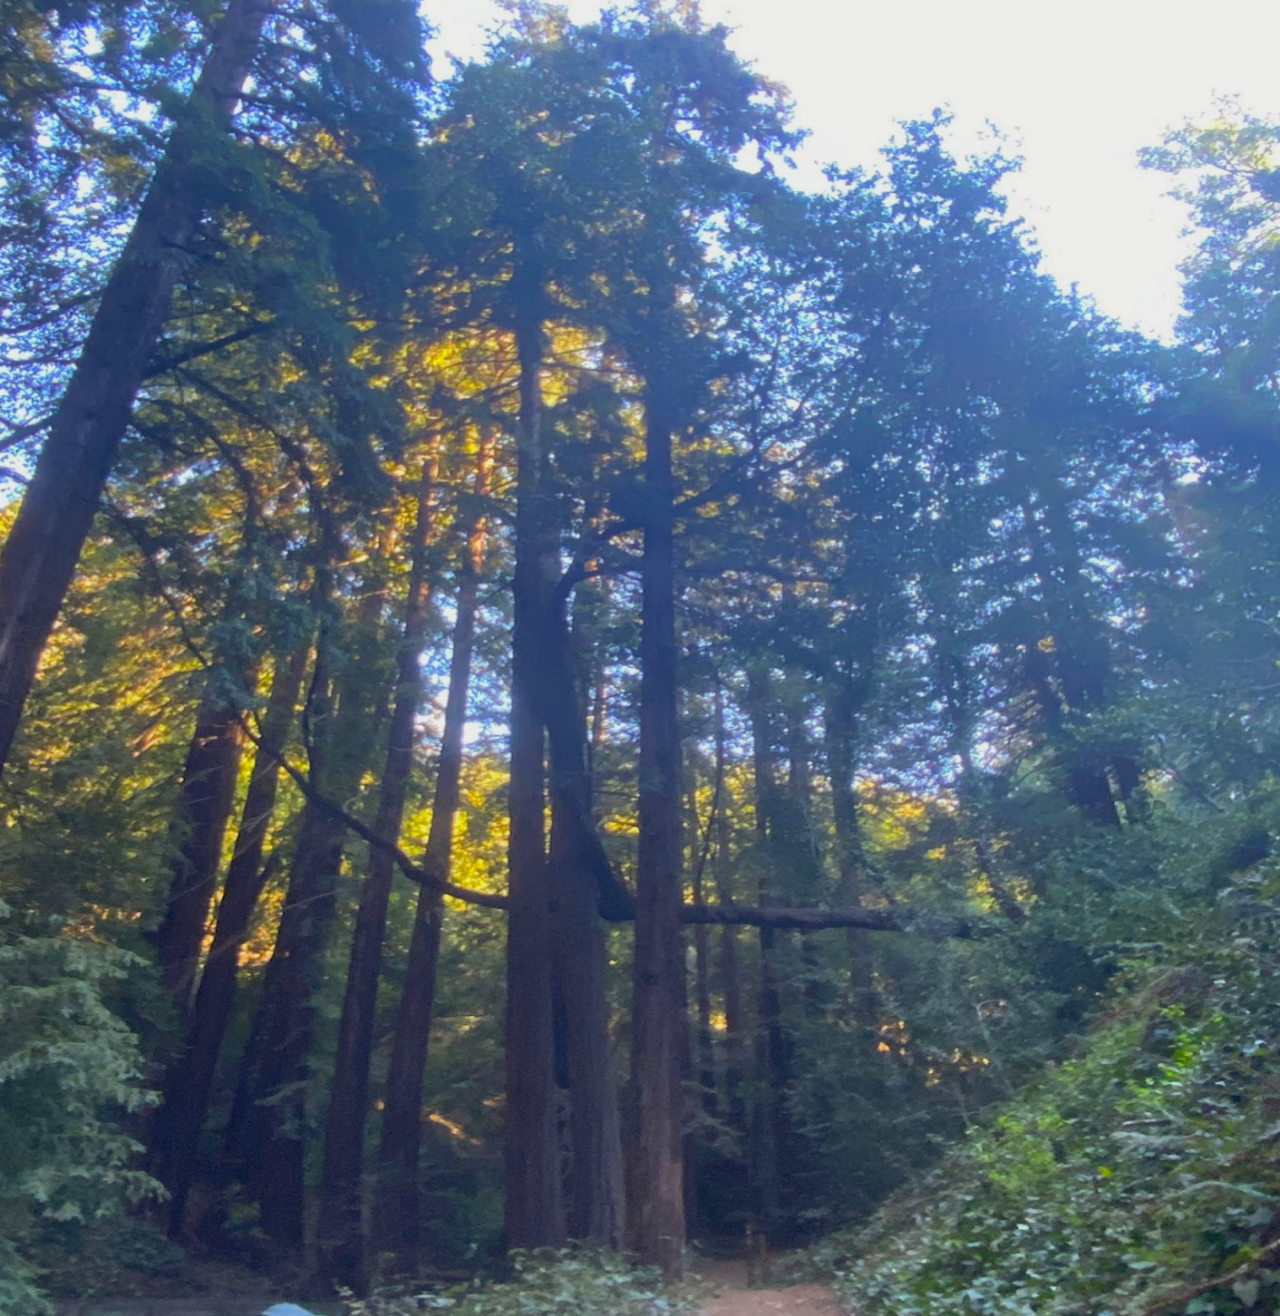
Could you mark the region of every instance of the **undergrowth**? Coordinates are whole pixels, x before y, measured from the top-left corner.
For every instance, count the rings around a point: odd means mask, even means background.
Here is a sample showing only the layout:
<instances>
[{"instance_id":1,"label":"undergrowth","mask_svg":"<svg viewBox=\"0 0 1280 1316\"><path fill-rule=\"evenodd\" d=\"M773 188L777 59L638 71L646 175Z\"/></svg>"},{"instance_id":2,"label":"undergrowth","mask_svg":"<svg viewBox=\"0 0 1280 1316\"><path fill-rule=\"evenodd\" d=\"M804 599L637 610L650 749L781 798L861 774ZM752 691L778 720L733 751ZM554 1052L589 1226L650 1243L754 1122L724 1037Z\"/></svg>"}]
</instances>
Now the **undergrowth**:
<instances>
[{"instance_id":1,"label":"undergrowth","mask_svg":"<svg viewBox=\"0 0 1280 1316\"><path fill-rule=\"evenodd\" d=\"M1052 1067L969 1136L937 1169L889 1202L867 1225L832 1237L816 1252L843 1296L864 1316L1150 1316L1273 1312L1280 1292L1280 869L1274 863L1239 877L1188 919L1176 937L1129 949L1116 987L1073 1058Z\"/></svg>"},{"instance_id":2,"label":"undergrowth","mask_svg":"<svg viewBox=\"0 0 1280 1316\"><path fill-rule=\"evenodd\" d=\"M453 1316L608 1316L669 1316L698 1308L702 1297L693 1285L681 1291L666 1287L658 1270L635 1267L618 1254L584 1247L560 1250L548 1249L512 1252L514 1279L504 1283L477 1283L435 1292L382 1293L367 1301L348 1300L349 1316L416 1316L419 1312L446 1311Z\"/></svg>"}]
</instances>

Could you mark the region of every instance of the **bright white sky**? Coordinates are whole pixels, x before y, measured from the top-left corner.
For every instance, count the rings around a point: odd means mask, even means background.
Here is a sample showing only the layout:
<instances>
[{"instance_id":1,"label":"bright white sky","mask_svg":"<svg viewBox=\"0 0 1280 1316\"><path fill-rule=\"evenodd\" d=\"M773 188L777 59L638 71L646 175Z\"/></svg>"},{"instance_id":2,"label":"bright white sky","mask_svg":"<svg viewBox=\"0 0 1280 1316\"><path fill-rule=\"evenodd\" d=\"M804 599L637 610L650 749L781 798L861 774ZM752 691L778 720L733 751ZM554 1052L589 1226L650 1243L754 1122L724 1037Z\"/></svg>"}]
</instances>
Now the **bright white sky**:
<instances>
[{"instance_id":1,"label":"bright white sky","mask_svg":"<svg viewBox=\"0 0 1280 1316\"><path fill-rule=\"evenodd\" d=\"M1177 263L1183 252L1184 209L1164 196L1167 178L1138 169L1135 153L1187 119L1204 120L1218 94L1237 94L1253 112L1280 116L1280 4L1275 0L1218 0L1213 8L1180 0L906 0L856 4L834 0L703 0L704 18L734 27L733 47L764 75L791 88L798 124L810 130L801 182L826 161L871 166L900 119L924 116L940 105L956 113L959 149L979 143L987 123L999 127L1026 163L1011 192L1014 206L1035 227L1049 272L1094 298L1102 311L1150 332L1167 336L1178 310ZM435 50L467 57L480 52L482 31L500 12L494 0L425 0L424 9L441 34ZM599 4L573 0L567 6L579 21L595 18Z\"/></svg>"}]
</instances>

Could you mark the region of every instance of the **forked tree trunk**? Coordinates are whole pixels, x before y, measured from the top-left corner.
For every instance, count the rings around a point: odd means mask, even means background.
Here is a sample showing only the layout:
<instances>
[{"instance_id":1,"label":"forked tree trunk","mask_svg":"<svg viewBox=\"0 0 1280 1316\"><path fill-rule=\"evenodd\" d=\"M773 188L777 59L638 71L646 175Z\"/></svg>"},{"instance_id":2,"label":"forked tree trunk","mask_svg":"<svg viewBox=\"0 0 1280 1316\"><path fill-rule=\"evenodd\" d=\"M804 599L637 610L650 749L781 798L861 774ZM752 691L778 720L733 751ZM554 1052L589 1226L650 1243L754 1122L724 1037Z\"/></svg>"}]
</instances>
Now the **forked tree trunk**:
<instances>
[{"instance_id":1,"label":"forked tree trunk","mask_svg":"<svg viewBox=\"0 0 1280 1316\"><path fill-rule=\"evenodd\" d=\"M108 279L80 356L56 411L15 522L0 554L0 774L7 760L42 653L65 598L154 347L160 337L178 279L191 260L190 252L204 211L203 190L189 168L209 123L227 128L247 79L272 7L263 0L230 0L182 117L157 168L120 257Z\"/></svg>"},{"instance_id":2,"label":"forked tree trunk","mask_svg":"<svg viewBox=\"0 0 1280 1316\"><path fill-rule=\"evenodd\" d=\"M646 390L645 521L642 565L639 826L633 994L632 1085L636 1138L629 1157L628 1210L632 1247L641 1260L675 1276L682 1270L686 1231L683 1179L683 1108L681 1082L686 1045L684 946L680 922L682 891L680 832L680 743L679 739L674 522L673 423L651 380Z\"/></svg>"},{"instance_id":3,"label":"forked tree trunk","mask_svg":"<svg viewBox=\"0 0 1280 1316\"><path fill-rule=\"evenodd\" d=\"M369 871L361 891L351 948L329 1102L326 1113L319 1199L318 1258L321 1275L331 1282L363 1296L367 1286L361 1182L377 1000L388 909L396 872L393 856L383 848L369 848ZM428 630L432 589L427 570L438 460L435 453L425 462L418 494L417 521L396 672L396 686L374 828L379 836L393 843L399 839L412 767L415 727L423 691L421 661Z\"/></svg>"},{"instance_id":4,"label":"forked tree trunk","mask_svg":"<svg viewBox=\"0 0 1280 1316\"><path fill-rule=\"evenodd\" d=\"M419 894L409 952L397 1015L386 1085L378 1165L378 1184L374 1218L379 1246L396 1255L399 1269L413 1271L422 1242L419 1180L424 1074L432 1026L444 904L439 891L424 886ZM474 489L478 508L469 521L459 580L444 723L424 865L430 871L446 877L450 870L455 822L459 806L470 678L486 532L479 505L488 495L494 455L493 440L485 435L481 443Z\"/></svg>"},{"instance_id":5,"label":"forked tree trunk","mask_svg":"<svg viewBox=\"0 0 1280 1316\"><path fill-rule=\"evenodd\" d=\"M218 907L213 939L201 977L183 1050L167 1072L163 1087L165 1100L157 1113L154 1142L159 1178L169 1191L169 1233L176 1238L185 1232L187 1200L196 1171L200 1137L206 1121L215 1072L234 1001L240 951L265 880L264 843L274 810L280 770L279 763L291 727L309 650L305 648L279 663L274 678L231 860Z\"/></svg>"}]
</instances>

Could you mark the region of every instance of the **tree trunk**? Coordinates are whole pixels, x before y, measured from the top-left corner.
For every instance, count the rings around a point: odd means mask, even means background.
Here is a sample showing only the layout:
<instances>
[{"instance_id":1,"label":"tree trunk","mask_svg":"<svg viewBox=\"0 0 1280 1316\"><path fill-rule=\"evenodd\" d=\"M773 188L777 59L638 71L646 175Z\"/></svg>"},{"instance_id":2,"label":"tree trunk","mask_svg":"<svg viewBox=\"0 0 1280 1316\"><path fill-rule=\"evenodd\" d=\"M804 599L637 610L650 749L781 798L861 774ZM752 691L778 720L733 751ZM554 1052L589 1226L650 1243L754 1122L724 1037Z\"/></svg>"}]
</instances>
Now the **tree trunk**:
<instances>
[{"instance_id":1,"label":"tree trunk","mask_svg":"<svg viewBox=\"0 0 1280 1316\"><path fill-rule=\"evenodd\" d=\"M541 367L543 348L541 276L526 263L517 272L514 288L520 399L518 434L512 677L508 935L505 1034L506 1094L505 1164L506 1168L505 1228L508 1247L558 1246L566 1239L556 1108L551 958L548 937L543 724L538 707L542 637L551 592L559 575L553 506L543 486Z\"/></svg>"},{"instance_id":2,"label":"tree trunk","mask_svg":"<svg viewBox=\"0 0 1280 1316\"><path fill-rule=\"evenodd\" d=\"M753 1166L755 1173L755 1206L762 1225L770 1230L781 1214L781 1173L787 1123L783 1095L790 1080L790 1045L784 1028L778 966L778 929L762 925L759 935L760 957L760 988L758 1002L759 1035L756 1044L757 1083L760 1095L755 1104L753 1120ZM779 798L772 728L769 714L772 698L768 673L754 666L748 673L748 711L752 728L757 840L764 858L759 890L760 904L766 908L775 902L776 877L771 842L779 824Z\"/></svg>"},{"instance_id":3,"label":"tree trunk","mask_svg":"<svg viewBox=\"0 0 1280 1316\"><path fill-rule=\"evenodd\" d=\"M169 1191L169 1233L176 1238L185 1232L187 1198L194 1179L200 1136L205 1124L216 1067L234 1001L240 951L267 873L262 858L266 835L274 810L280 769L278 761L287 741L308 656L306 647L277 665L232 856L218 908L213 939L200 981L182 1054L170 1067L163 1084L164 1102L157 1114L154 1138L159 1178Z\"/></svg>"},{"instance_id":4,"label":"tree trunk","mask_svg":"<svg viewBox=\"0 0 1280 1316\"><path fill-rule=\"evenodd\" d=\"M564 601L554 596L544 626L540 698L550 746L552 797L552 838L549 886L552 898L550 920L555 996L563 1026L563 1050L569 1099L570 1185L567 1222L570 1236L617 1248L623 1241L625 1198L619 1113L611 1057L607 946L597 912L617 881L610 869L601 883L601 870L609 865L594 827L585 712L577 683L569 622Z\"/></svg>"},{"instance_id":5,"label":"tree trunk","mask_svg":"<svg viewBox=\"0 0 1280 1316\"><path fill-rule=\"evenodd\" d=\"M226 675L217 669L207 677L206 691L184 764L179 805L173 829L176 851L170 864L171 878L165 913L154 937L163 984L175 1003L180 1019L185 1019L195 988L201 949L216 888L225 837L233 806L242 742L240 727L241 708L226 687Z\"/></svg>"},{"instance_id":6,"label":"tree trunk","mask_svg":"<svg viewBox=\"0 0 1280 1316\"><path fill-rule=\"evenodd\" d=\"M680 745L678 715L678 655L675 614L674 481L672 463L673 422L651 379L646 393L645 519L642 567L639 809L631 1083L636 1115L636 1144L632 1152L628 1193L632 1247L643 1262L660 1266L668 1276L681 1272L686 1235L683 1180L681 1072L686 1043L684 948L680 925L682 886L680 842Z\"/></svg>"},{"instance_id":7,"label":"tree trunk","mask_svg":"<svg viewBox=\"0 0 1280 1316\"><path fill-rule=\"evenodd\" d=\"M177 282L187 264L203 213L202 188L189 174L189 163L202 149L205 120L226 129L248 76L271 8L261 0L230 0L184 113L155 172L121 256L108 279L83 348L55 414L16 520L0 554L0 774L8 757L43 650L64 601L152 351L161 334Z\"/></svg>"},{"instance_id":8,"label":"tree trunk","mask_svg":"<svg viewBox=\"0 0 1280 1316\"><path fill-rule=\"evenodd\" d=\"M986 802L981 796L978 773L973 760L975 730L970 678L965 657L956 642L953 629L945 620L945 610L937 609L942 623L935 632L939 683L946 712L951 752L960 765L957 794L962 818L966 822L976 861L997 906L1009 921L1022 921L1027 915L1010 892L999 871L999 864L989 836Z\"/></svg>"},{"instance_id":9,"label":"tree trunk","mask_svg":"<svg viewBox=\"0 0 1280 1316\"><path fill-rule=\"evenodd\" d=\"M305 1234L305 1143L307 1124L309 1065L315 1019L314 998L319 987L336 900L346 829L342 819L310 799L304 807L280 924L246 1052L228 1131L228 1146L258 1202L264 1231L287 1248L301 1249ZM370 683L377 685L378 664L356 646L346 657L340 679L332 681L328 675L333 633L322 638L307 712L313 731L311 777L323 797L344 802L355 794L371 753L377 723ZM378 599L368 595L361 620L367 624Z\"/></svg>"},{"instance_id":10,"label":"tree trunk","mask_svg":"<svg viewBox=\"0 0 1280 1316\"><path fill-rule=\"evenodd\" d=\"M375 1227L380 1246L396 1254L400 1269L415 1270L421 1242L419 1172L423 1083L432 1024L444 905L440 891L425 887L420 890L387 1076L381 1133ZM485 548L485 520L478 510L470 518L459 578L444 724L424 866L445 877L450 870L455 822L459 806L470 677L475 637L478 595ZM474 489L478 503L489 494L494 448L492 437L482 438Z\"/></svg>"},{"instance_id":11,"label":"tree trunk","mask_svg":"<svg viewBox=\"0 0 1280 1316\"><path fill-rule=\"evenodd\" d=\"M1049 678L1050 662L1033 638L1028 643L1028 666L1048 728L1056 732L1073 804L1097 825L1120 828L1121 818L1107 770L1107 756L1076 742L1090 715L1107 705L1111 652L1087 606L1075 530L1058 488L1040 490L1054 542L1051 546L1044 536L1030 498L1023 499L1023 516L1031 543L1032 559L1044 598L1047 625L1054 642L1052 669L1058 680L1056 689ZM1124 769L1127 781L1136 780L1136 768L1130 759Z\"/></svg>"},{"instance_id":12,"label":"tree trunk","mask_svg":"<svg viewBox=\"0 0 1280 1316\"><path fill-rule=\"evenodd\" d=\"M570 1238L594 1241L613 1250L622 1246L625 1223L625 1192L618 1098L613 1072L608 995L609 962L604 932L597 913L598 894L593 875L581 860L572 825L565 826L565 807L558 797L553 800L550 931L554 974L563 1025L564 1055L568 1090L570 1162L567 1223Z\"/></svg>"},{"instance_id":13,"label":"tree trunk","mask_svg":"<svg viewBox=\"0 0 1280 1316\"><path fill-rule=\"evenodd\" d=\"M727 926L721 930L719 963L725 1014L725 1089L728 1119L733 1128L744 1135L747 1130L747 1113L743 1087L746 1067L746 1020L736 932ZM733 893L730 879L732 858L731 833L725 795L726 786L720 784L721 802L715 817L715 880L718 898L721 903L732 903ZM727 743L724 688L718 681L715 696L715 746L717 783L724 783L727 769Z\"/></svg>"},{"instance_id":14,"label":"tree trunk","mask_svg":"<svg viewBox=\"0 0 1280 1316\"><path fill-rule=\"evenodd\" d=\"M697 1073L700 1101L704 1114L711 1120L718 1120L719 1113L712 1017L710 950L708 927L695 924L693 933L694 951L694 985ZM689 805L691 849L690 862L692 896L695 903L704 903L706 865L710 854L713 833L722 803L723 781L718 776L714 784L711 810L704 829L699 826L696 771L689 771Z\"/></svg>"},{"instance_id":15,"label":"tree trunk","mask_svg":"<svg viewBox=\"0 0 1280 1316\"><path fill-rule=\"evenodd\" d=\"M865 892L866 859L862 838L856 782L858 755L858 716L863 701L860 684L841 671L828 684L825 714L825 745L838 858L841 902L851 907L862 904ZM850 983L854 1019L867 1050L874 1044L880 1006L874 984L870 937L866 929L849 928L846 933L850 960Z\"/></svg>"},{"instance_id":16,"label":"tree trunk","mask_svg":"<svg viewBox=\"0 0 1280 1316\"><path fill-rule=\"evenodd\" d=\"M390 852L371 846L353 934L328 1108L326 1112L318 1226L318 1260L323 1277L362 1296L368 1281L364 1242L362 1176L377 1000L388 909L396 870ZM435 453L425 462L418 495L417 520L405 606L402 638L397 657L395 694L374 828L379 836L393 843L399 839L412 765L416 721L422 698L421 660L428 629L432 588L427 569L438 461Z\"/></svg>"}]
</instances>

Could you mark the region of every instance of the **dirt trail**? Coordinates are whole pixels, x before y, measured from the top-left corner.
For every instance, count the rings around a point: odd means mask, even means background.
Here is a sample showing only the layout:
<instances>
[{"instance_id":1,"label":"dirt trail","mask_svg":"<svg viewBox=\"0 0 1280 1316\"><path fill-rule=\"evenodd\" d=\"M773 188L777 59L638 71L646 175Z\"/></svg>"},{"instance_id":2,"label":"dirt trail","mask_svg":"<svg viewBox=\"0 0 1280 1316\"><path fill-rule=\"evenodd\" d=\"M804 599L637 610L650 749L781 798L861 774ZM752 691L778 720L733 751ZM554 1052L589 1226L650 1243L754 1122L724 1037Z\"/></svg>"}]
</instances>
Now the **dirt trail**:
<instances>
[{"instance_id":1,"label":"dirt trail","mask_svg":"<svg viewBox=\"0 0 1280 1316\"><path fill-rule=\"evenodd\" d=\"M838 1303L832 1290L823 1285L808 1283L776 1288L748 1288L747 1283L746 1264L739 1261L708 1261L699 1267L699 1272L716 1286L716 1293L702 1310L701 1316L845 1316L845 1311Z\"/></svg>"}]
</instances>

